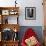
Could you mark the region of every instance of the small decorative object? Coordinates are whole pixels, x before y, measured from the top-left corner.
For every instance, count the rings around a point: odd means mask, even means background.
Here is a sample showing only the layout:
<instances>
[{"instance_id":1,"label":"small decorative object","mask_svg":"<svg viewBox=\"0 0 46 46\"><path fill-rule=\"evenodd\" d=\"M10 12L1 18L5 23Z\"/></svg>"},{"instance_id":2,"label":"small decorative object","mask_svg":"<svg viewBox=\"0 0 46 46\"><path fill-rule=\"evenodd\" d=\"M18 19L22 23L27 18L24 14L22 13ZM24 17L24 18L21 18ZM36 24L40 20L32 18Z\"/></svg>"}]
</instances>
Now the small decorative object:
<instances>
[{"instance_id":1,"label":"small decorative object","mask_svg":"<svg viewBox=\"0 0 46 46\"><path fill-rule=\"evenodd\" d=\"M15 30L14 28L14 32L17 32L16 28Z\"/></svg>"},{"instance_id":2,"label":"small decorative object","mask_svg":"<svg viewBox=\"0 0 46 46\"><path fill-rule=\"evenodd\" d=\"M16 15L17 13L18 12L14 10L10 10L10 15Z\"/></svg>"},{"instance_id":3,"label":"small decorative object","mask_svg":"<svg viewBox=\"0 0 46 46\"><path fill-rule=\"evenodd\" d=\"M18 40L18 32L14 32L13 39L13 41Z\"/></svg>"},{"instance_id":4,"label":"small decorative object","mask_svg":"<svg viewBox=\"0 0 46 46\"><path fill-rule=\"evenodd\" d=\"M2 23L4 24L8 24L8 16L3 16Z\"/></svg>"},{"instance_id":5,"label":"small decorative object","mask_svg":"<svg viewBox=\"0 0 46 46\"><path fill-rule=\"evenodd\" d=\"M9 18L5 19L5 24L8 24L8 19Z\"/></svg>"},{"instance_id":6,"label":"small decorative object","mask_svg":"<svg viewBox=\"0 0 46 46\"><path fill-rule=\"evenodd\" d=\"M34 7L26 7L25 10L25 19L30 20L35 20L36 18L36 8Z\"/></svg>"},{"instance_id":7,"label":"small decorative object","mask_svg":"<svg viewBox=\"0 0 46 46\"><path fill-rule=\"evenodd\" d=\"M15 8L17 3L16 1L18 0L15 0Z\"/></svg>"},{"instance_id":8,"label":"small decorative object","mask_svg":"<svg viewBox=\"0 0 46 46\"><path fill-rule=\"evenodd\" d=\"M2 10L2 15L9 15L9 10Z\"/></svg>"},{"instance_id":9,"label":"small decorative object","mask_svg":"<svg viewBox=\"0 0 46 46\"><path fill-rule=\"evenodd\" d=\"M16 29L14 29L14 33L15 31L14 36L14 41L17 40L18 40L18 33Z\"/></svg>"},{"instance_id":10,"label":"small decorative object","mask_svg":"<svg viewBox=\"0 0 46 46\"><path fill-rule=\"evenodd\" d=\"M12 9L10 12L10 15L14 15L14 11Z\"/></svg>"}]
</instances>

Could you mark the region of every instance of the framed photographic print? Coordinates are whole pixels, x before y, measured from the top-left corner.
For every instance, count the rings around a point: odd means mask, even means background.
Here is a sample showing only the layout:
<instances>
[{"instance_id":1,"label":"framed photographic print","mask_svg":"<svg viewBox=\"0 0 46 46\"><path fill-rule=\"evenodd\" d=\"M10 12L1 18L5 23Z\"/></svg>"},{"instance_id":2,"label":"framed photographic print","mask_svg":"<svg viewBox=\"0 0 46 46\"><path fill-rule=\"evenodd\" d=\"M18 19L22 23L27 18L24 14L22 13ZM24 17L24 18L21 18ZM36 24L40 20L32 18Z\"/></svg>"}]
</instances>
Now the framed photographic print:
<instances>
[{"instance_id":1,"label":"framed photographic print","mask_svg":"<svg viewBox=\"0 0 46 46\"><path fill-rule=\"evenodd\" d=\"M2 10L2 15L9 15L9 10Z\"/></svg>"},{"instance_id":2,"label":"framed photographic print","mask_svg":"<svg viewBox=\"0 0 46 46\"><path fill-rule=\"evenodd\" d=\"M35 20L36 18L36 7L25 7L25 19L28 20Z\"/></svg>"}]
</instances>

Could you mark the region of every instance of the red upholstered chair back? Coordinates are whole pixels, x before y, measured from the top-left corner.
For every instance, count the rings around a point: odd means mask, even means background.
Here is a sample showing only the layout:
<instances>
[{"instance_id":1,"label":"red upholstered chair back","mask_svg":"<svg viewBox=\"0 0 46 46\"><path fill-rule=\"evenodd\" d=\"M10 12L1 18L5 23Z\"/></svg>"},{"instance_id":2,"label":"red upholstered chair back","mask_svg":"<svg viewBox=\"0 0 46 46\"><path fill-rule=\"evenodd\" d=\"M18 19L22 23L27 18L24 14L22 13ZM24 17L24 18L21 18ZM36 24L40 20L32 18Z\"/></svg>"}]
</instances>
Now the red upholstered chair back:
<instances>
[{"instance_id":1,"label":"red upholstered chair back","mask_svg":"<svg viewBox=\"0 0 46 46\"><path fill-rule=\"evenodd\" d=\"M37 37L37 35L32 28L28 28L25 33L23 38L22 39L21 45L24 46L26 46L25 39L29 39L28 38L33 36L36 37Z\"/></svg>"}]
</instances>

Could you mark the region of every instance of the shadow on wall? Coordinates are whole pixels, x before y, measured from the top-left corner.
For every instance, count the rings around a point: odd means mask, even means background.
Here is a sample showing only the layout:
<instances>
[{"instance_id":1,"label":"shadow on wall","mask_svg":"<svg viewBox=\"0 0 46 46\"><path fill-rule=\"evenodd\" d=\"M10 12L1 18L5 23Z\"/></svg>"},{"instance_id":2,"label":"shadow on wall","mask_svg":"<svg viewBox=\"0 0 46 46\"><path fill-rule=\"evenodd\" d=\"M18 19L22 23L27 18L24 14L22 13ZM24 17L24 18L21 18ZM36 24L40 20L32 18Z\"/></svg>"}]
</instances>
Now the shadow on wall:
<instances>
[{"instance_id":1,"label":"shadow on wall","mask_svg":"<svg viewBox=\"0 0 46 46\"><path fill-rule=\"evenodd\" d=\"M43 43L43 35L42 31L43 33L42 26L21 26L20 28L19 37L20 41L21 41L25 32L28 28L31 28L35 31L40 42Z\"/></svg>"}]
</instances>

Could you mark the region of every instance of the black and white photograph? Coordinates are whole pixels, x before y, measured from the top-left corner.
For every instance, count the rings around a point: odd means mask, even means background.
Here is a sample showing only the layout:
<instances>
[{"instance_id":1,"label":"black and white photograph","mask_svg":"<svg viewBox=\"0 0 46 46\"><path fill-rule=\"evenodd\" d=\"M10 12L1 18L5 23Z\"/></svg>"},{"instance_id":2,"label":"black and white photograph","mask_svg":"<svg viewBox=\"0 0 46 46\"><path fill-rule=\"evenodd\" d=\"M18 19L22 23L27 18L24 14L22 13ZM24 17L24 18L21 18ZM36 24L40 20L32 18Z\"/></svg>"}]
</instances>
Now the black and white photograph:
<instances>
[{"instance_id":1,"label":"black and white photograph","mask_svg":"<svg viewBox=\"0 0 46 46\"><path fill-rule=\"evenodd\" d=\"M36 18L36 8L34 7L26 7L25 10L25 19L30 20L35 20Z\"/></svg>"}]
</instances>

